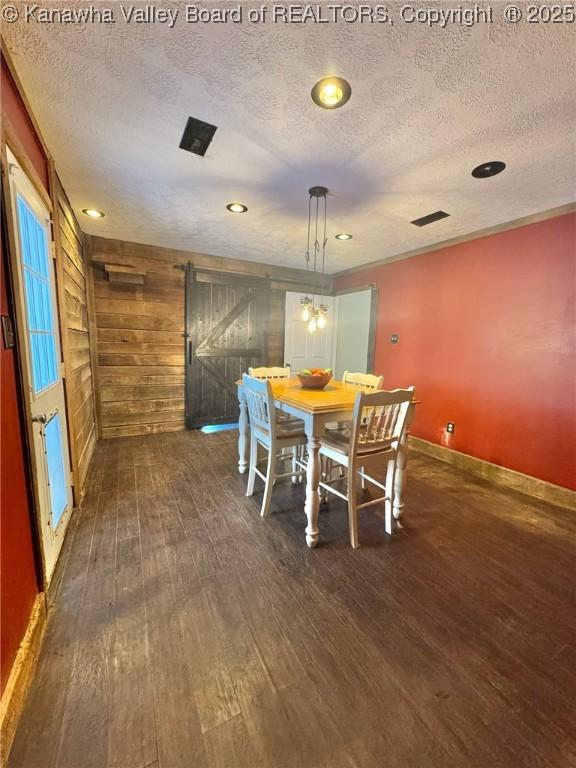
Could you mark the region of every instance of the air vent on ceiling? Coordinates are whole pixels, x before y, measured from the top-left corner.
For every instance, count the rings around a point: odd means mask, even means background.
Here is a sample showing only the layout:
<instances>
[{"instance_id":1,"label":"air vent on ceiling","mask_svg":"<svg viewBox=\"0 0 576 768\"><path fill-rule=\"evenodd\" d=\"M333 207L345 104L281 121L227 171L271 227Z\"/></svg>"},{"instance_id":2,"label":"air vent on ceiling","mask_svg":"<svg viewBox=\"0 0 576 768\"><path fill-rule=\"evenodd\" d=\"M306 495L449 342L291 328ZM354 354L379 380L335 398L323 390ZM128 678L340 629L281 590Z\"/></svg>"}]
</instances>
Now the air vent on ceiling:
<instances>
[{"instance_id":1,"label":"air vent on ceiling","mask_svg":"<svg viewBox=\"0 0 576 768\"><path fill-rule=\"evenodd\" d=\"M409 222L419 227L425 226L439 220L450 216L450 214L440 210L417 219Z\"/></svg>"},{"instance_id":2,"label":"air vent on ceiling","mask_svg":"<svg viewBox=\"0 0 576 768\"><path fill-rule=\"evenodd\" d=\"M217 127L203 121L189 117L179 146L180 148L202 156L204 156L208 148L217 129Z\"/></svg>"}]
</instances>

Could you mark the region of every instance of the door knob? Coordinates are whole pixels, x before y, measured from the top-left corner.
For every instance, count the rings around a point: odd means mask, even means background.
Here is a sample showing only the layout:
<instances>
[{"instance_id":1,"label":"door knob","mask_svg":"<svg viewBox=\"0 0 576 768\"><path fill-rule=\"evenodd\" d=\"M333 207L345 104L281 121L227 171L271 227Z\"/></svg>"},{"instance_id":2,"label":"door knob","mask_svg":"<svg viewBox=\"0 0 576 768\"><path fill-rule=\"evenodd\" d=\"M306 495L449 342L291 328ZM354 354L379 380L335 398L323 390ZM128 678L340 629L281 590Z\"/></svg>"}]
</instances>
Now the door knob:
<instances>
[{"instance_id":1,"label":"door knob","mask_svg":"<svg viewBox=\"0 0 576 768\"><path fill-rule=\"evenodd\" d=\"M58 412L57 407L48 414L45 413L32 416L32 422L37 423L47 424Z\"/></svg>"}]
</instances>

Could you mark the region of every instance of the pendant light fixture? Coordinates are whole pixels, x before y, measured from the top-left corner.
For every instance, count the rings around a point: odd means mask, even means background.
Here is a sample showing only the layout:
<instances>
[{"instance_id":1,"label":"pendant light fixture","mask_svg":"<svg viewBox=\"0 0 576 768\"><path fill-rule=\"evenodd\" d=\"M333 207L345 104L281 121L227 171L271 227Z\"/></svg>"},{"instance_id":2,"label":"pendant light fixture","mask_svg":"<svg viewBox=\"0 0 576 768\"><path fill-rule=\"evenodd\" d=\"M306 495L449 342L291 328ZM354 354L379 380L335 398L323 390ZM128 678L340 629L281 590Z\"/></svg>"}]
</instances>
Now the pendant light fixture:
<instances>
[{"instance_id":1,"label":"pendant light fixture","mask_svg":"<svg viewBox=\"0 0 576 768\"><path fill-rule=\"evenodd\" d=\"M306 268L308 274L311 270L315 275L320 271L324 275L325 267L325 254L327 239L326 233L327 219L327 197L328 189L323 186L314 186L309 189L309 201L307 247L305 252ZM317 306L313 295L309 295L309 283L305 295L301 298L302 312L302 320L307 323L307 330L312 333L325 327L328 308L322 301Z\"/></svg>"}]
</instances>

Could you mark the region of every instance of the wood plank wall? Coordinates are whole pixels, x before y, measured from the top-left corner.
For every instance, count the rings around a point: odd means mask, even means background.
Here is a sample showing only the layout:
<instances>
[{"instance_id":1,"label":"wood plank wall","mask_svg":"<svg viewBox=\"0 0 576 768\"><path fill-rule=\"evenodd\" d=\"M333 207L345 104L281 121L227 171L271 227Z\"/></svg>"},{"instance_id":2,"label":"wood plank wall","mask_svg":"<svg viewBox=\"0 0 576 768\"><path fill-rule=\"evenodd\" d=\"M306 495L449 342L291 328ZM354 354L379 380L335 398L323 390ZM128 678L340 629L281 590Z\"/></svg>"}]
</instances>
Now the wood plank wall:
<instances>
[{"instance_id":1,"label":"wood plank wall","mask_svg":"<svg viewBox=\"0 0 576 768\"><path fill-rule=\"evenodd\" d=\"M146 273L145 284L139 285L109 283L103 268L93 268L98 362L98 389L101 436L105 438L180 430L184 429L184 273L165 261L146 257L142 259L131 259L130 264ZM126 264L119 254L92 250L92 260Z\"/></svg>"},{"instance_id":2,"label":"wood plank wall","mask_svg":"<svg viewBox=\"0 0 576 768\"><path fill-rule=\"evenodd\" d=\"M85 257L83 234L80 229L65 193L55 173L53 177L54 217L54 235L56 251L59 298L61 313L63 355L65 370L65 386L71 459L74 482L75 503L79 504L83 494L88 469L97 437L97 429L94 402L94 391L88 313L87 268Z\"/></svg>"},{"instance_id":3,"label":"wood plank wall","mask_svg":"<svg viewBox=\"0 0 576 768\"><path fill-rule=\"evenodd\" d=\"M185 426L184 411L184 272L174 267L191 261L195 266L261 276L265 274L264 265L103 238L87 236L94 300L94 332L97 355L96 373L99 434L104 438L183 430ZM271 332L268 346L269 364L283 364L284 318L284 290L275 284L272 294ZM128 267L146 276L142 285L108 282L105 265ZM266 265L267 274L278 280L304 281L302 271Z\"/></svg>"}]
</instances>

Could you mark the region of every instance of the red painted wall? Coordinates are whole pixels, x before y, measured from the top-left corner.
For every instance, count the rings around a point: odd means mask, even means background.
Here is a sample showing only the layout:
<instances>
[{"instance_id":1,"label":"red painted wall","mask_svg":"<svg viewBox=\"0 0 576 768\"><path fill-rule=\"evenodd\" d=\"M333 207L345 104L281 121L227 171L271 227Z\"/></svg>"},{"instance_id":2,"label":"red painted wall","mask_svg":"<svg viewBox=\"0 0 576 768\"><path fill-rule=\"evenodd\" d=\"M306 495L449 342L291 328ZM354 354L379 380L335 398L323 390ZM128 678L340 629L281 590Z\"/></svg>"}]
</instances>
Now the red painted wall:
<instances>
[{"instance_id":1,"label":"red painted wall","mask_svg":"<svg viewBox=\"0 0 576 768\"><path fill-rule=\"evenodd\" d=\"M31 514L27 490L26 462L19 410L19 397L17 383L17 358L15 349L7 350L0 340L0 624L1 628L0 653L0 683L3 690L11 669L17 650L26 630L30 614L38 589L31 528ZM5 278L6 274L4 256L2 252L0 270L0 314L9 315Z\"/></svg>"},{"instance_id":2,"label":"red painted wall","mask_svg":"<svg viewBox=\"0 0 576 768\"><path fill-rule=\"evenodd\" d=\"M0 684L3 691L19 646L25 633L33 604L39 589L32 535L32 518L27 487L25 446L20 415L16 349L6 350L0 337L0 628ZM6 115L40 177L47 183L48 176L46 159L12 80L2 59L0 99L3 119ZM0 310L3 315L9 314L5 251L0 256Z\"/></svg>"},{"instance_id":3,"label":"red painted wall","mask_svg":"<svg viewBox=\"0 0 576 768\"><path fill-rule=\"evenodd\" d=\"M26 109L3 57L2 56L0 72L0 100L3 119L7 119L12 130L18 138L30 161L39 175L47 190L49 182L48 162L40 142L31 122Z\"/></svg>"},{"instance_id":4,"label":"red painted wall","mask_svg":"<svg viewBox=\"0 0 576 768\"><path fill-rule=\"evenodd\" d=\"M576 214L570 214L338 278L335 285L340 288L374 282L380 288L375 363L375 372L384 374L386 388L415 384L420 401L412 433L424 439L571 489L576 489ZM455 421L455 435L445 434L446 422ZM399 344L391 345L390 334L399 333Z\"/></svg>"}]
</instances>

